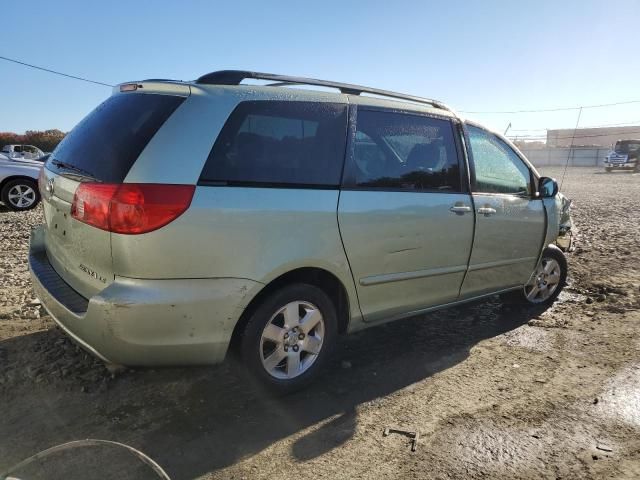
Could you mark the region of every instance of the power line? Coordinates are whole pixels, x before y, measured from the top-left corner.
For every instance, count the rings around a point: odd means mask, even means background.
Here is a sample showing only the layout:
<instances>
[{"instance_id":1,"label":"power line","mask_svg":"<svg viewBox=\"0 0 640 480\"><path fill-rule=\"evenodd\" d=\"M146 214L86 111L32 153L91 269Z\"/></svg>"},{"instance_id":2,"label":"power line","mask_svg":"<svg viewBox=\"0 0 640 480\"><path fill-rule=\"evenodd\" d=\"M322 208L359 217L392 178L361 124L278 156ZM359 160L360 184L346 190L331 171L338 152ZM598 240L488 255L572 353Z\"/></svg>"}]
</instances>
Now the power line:
<instances>
[{"instance_id":1,"label":"power line","mask_svg":"<svg viewBox=\"0 0 640 480\"><path fill-rule=\"evenodd\" d=\"M561 189L564 181L568 166L570 158L574 145L575 135L579 124L583 109L581 107L578 113L577 119L575 127L573 131L573 137L571 140L570 148L567 154L567 159L561 180L559 189L560 188Z\"/></svg>"},{"instance_id":2,"label":"power line","mask_svg":"<svg viewBox=\"0 0 640 480\"><path fill-rule=\"evenodd\" d=\"M541 128L543 129L511 129L511 131L512 131L521 132L519 131L526 132L545 131L545 132L552 129L545 128Z\"/></svg>"},{"instance_id":3,"label":"power line","mask_svg":"<svg viewBox=\"0 0 640 480\"><path fill-rule=\"evenodd\" d=\"M640 103L640 100L624 101L604 104L600 104L572 107L561 107L545 109L520 110L504 111L467 111L461 110L460 113L475 114L506 114L529 113L535 113L565 111L578 110L593 108L597 108L622 105ZM10 62L50 73L90 83L110 87L114 87L114 85L68 74L43 67L31 64L7 57L0 56L0 60L4 60ZM511 130L514 131L541 131L544 129L528 130ZM600 125L603 126L614 126L623 124ZM582 127L585 128L599 128L597 127Z\"/></svg>"},{"instance_id":4,"label":"power line","mask_svg":"<svg viewBox=\"0 0 640 480\"><path fill-rule=\"evenodd\" d=\"M55 74L69 78L80 80L86 82L100 85L109 87L113 87L114 85L109 84L80 77L56 71L42 67L23 62L18 60L13 59L2 56L0 56L0 59L3 60L36 69Z\"/></svg>"},{"instance_id":5,"label":"power line","mask_svg":"<svg viewBox=\"0 0 640 480\"><path fill-rule=\"evenodd\" d=\"M598 128L609 127L634 127L639 126L640 120L636 120L619 123L615 123L595 125L589 125L583 126L579 128L581 130ZM552 130L566 130L561 128L550 128L528 129L513 129L513 128L509 130L512 132L544 132Z\"/></svg>"},{"instance_id":6,"label":"power line","mask_svg":"<svg viewBox=\"0 0 640 480\"><path fill-rule=\"evenodd\" d=\"M621 126L619 127L629 126L633 127L634 126L638 126L639 123L640 125L640 120L636 120L632 121L619 123L608 124L594 125L580 127L581 130L586 129L593 128L612 127Z\"/></svg>"},{"instance_id":7,"label":"power line","mask_svg":"<svg viewBox=\"0 0 640 480\"><path fill-rule=\"evenodd\" d=\"M612 136L616 136L616 133L605 133L603 134L574 135L568 136L551 136L550 139L566 139L573 138L577 139L582 138L592 138ZM524 139L543 139L548 137L545 135L510 135L509 138ZM631 134L640 134L640 130L626 132L624 132L624 135Z\"/></svg>"},{"instance_id":8,"label":"power line","mask_svg":"<svg viewBox=\"0 0 640 480\"><path fill-rule=\"evenodd\" d=\"M592 108L597 108L629 104L640 103L640 100L632 100L628 101L624 101L604 104L600 104L571 107L561 107L545 109L520 110L506 111L460 111L461 113L474 114L506 114L529 113L554 112L559 111L568 111Z\"/></svg>"},{"instance_id":9,"label":"power line","mask_svg":"<svg viewBox=\"0 0 640 480\"><path fill-rule=\"evenodd\" d=\"M613 136L620 136L613 133L614 134L609 133L609 134L580 135L570 136L551 136L551 138L556 139L562 139L577 138L575 139L584 138L593 138ZM527 139L543 139L548 137L545 135L509 135L508 138ZM625 132L624 135L631 134L640 134L640 130L635 131Z\"/></svg>"}]
</instances>

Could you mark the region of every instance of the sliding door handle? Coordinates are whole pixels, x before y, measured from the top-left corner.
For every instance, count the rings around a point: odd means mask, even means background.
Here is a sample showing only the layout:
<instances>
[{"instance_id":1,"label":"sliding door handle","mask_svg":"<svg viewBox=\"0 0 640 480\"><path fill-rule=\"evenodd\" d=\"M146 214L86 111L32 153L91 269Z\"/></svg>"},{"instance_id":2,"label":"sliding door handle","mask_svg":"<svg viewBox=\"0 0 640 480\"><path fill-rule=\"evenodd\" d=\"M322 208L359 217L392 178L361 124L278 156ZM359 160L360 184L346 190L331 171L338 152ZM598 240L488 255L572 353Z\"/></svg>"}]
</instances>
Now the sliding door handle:
<instances>
[{"instance_id":1,"label":"sliding door handle","mask_svg":"<svg viewBox=\"0 0 640 480\"><path fill-rule=\"evenodd\" d=\"M460 204L456 204L450 208L450 211L459 215L470 212L472 211L471 207L466 205Z\"/></svg>"},{"instance_id":2,"label":"sliding door handle","mask_svg":"<svg viewBox=\"0 0 640 480\"><path fill-rule=\"evenodd\" d=\"M491 207L481 207L476 211L480 214L483 214L488 217L496 213L496 209L495 209Z\"/></svg>"}]
</instances>

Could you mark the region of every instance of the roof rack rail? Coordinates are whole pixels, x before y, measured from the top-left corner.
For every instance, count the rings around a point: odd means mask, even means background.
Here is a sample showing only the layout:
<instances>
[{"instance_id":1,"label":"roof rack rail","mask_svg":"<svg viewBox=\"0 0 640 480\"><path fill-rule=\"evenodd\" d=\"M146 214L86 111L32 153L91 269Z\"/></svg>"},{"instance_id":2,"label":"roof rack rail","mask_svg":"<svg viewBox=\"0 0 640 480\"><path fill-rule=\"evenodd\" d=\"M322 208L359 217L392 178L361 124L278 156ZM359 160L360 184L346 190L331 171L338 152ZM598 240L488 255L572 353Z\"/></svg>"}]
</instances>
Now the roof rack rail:
<instances>
[{"instance_id":1,"label":"roof rack rail","mask_svg":"<svg viewBox=\"0 0 640 480\"><path fill-rule=\"evenodd\" d=\"M307 85L335 88L344 94L357 95L364 93L430 105L440 109L452 112L450 108L442 102L431 99L357 85L302 77L298 77L258 72L235 70L222 70L209 73L197 78L196 83L200 84L223 85L239 85L244 79L251 79L266 80L276 82L268 86Z\"/></svg>"}]
</instances>

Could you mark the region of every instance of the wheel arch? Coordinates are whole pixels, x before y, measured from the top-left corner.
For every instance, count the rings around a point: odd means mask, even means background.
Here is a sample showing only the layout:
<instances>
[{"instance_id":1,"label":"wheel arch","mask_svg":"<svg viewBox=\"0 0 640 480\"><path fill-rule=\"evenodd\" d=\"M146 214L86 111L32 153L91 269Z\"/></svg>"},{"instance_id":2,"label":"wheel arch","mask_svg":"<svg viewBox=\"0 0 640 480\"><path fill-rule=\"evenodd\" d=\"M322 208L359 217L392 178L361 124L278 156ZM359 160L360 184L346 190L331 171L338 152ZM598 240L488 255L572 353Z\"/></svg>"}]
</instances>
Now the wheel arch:
<instances>
[{"instance_id":1,"label":"wheel arch","mask_svg":"<svg viewBox=\"0 0 640 480\"><path fill-rule=\"evenodd\" d=\"M285 286L298 283L305 283L318 287L328 295L334 303L338 319L338 332L342 334L347 332L350 319L350 301L346 287L336 275L325 269L317 267L304 267L291 270L278 276L263 286L253 297L247 305L235 326L232 334L230 351L236 351L244 329L252 313L267 296Z\"/></svg>"},{"instance_id":2,"label":"wheel arch","mask_svg":"<svg viewBox=\"0 0 640 480\"><path fill-rule=\"evenodd\" d=\"M564 252L556 245L552 243L546 246L543 250L541 254L541 258L543 257L545 252L549 251L553 251L557 255L560 257L562 263L564 268L568 269L568 265L567 258Z\"/></svg>"},{"instance_id":3,"label":"wheel arch","mask_svg":"<svg viewBox=\"0 0 640 480\"><path fill-rule=\"evenodd\" d=\"M37 178L34 178L27 175L10 175L0 181L0 191L2 191L6 185L8 183L15 180L27 180L33 183L37 186L38 182Z\"/></svg>"}]
</instances>

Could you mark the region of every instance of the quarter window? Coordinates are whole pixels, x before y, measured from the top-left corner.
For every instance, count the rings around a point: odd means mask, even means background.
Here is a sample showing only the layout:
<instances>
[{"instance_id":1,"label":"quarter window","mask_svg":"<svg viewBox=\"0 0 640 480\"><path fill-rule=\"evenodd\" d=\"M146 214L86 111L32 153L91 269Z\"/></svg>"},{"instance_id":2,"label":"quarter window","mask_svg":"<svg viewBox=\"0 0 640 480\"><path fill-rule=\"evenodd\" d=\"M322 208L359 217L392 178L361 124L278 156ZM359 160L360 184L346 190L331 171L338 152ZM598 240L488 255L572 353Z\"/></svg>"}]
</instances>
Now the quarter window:
<instances>
[{"instance_id":1,"label":"quarter window","mask_svg":"<svg viewBox=\"0 0 640 480\"><path fill-rule=\"evenodd\" d=\"M248 101L240 104L230 116L214 145L201 175L201 181L226 184L241 183L324 186L339 186L345 149L347 116L345 105L324 103L266 101Z\"/></svg>"},{"instance_id":2,"label":"quarter window","mask_svg":"<svg viewBox=\"0 0 640 480\"><path fill-rule=\"evenodd\" d=\"M475 171L475 183L473 191L483 193L499 193L523 195L531 195L531 178L529 169L515 152L504 142L494 135L476 127L468 126L469 137Z\"/></svg>"},{"instance_id":3,"label":"quarter window","mask_svg":"<svg viewBox=\"0 0 640 480\"><path fill-rule=\"evenodd\" d=\"M352 158L349 167L349 177L356 186L366 188L395 189L418 191L460 191L460 173L452 126L448 120L412 114L366 110L358 110L357 127Z\"/></svg>"}]
</instances>

